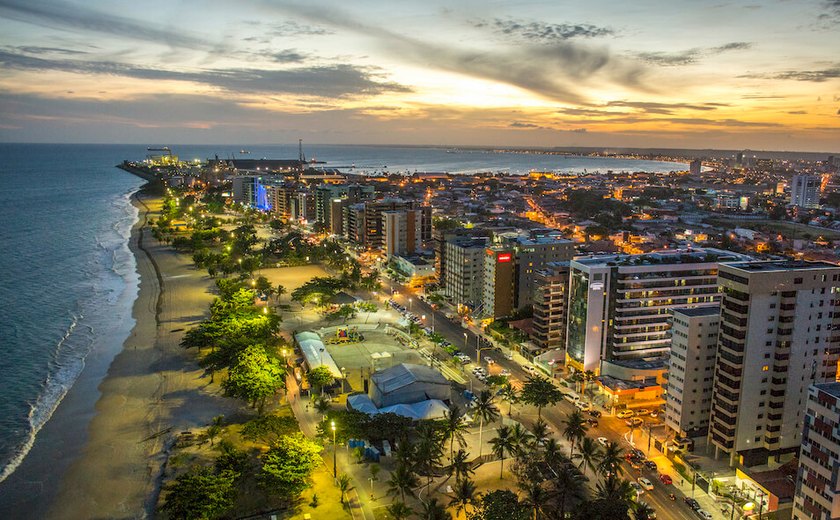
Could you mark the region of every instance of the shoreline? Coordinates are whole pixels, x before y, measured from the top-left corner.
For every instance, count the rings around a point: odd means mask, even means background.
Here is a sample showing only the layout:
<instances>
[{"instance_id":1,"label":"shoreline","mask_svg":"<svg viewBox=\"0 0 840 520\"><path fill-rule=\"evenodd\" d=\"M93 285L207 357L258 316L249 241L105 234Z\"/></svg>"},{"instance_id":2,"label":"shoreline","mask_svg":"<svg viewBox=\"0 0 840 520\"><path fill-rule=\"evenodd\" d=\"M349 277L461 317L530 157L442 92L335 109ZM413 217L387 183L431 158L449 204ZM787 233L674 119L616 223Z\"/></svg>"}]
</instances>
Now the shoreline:
<instances>
[{"instance_id":1,"label":"shoreline","mask_svg":"<svg viewBox=\"0 0 840 520\"><path fill-rule=\"evenodd\" d=\"M139 291L132 310L135 325L98 386L100 394L93 417L87 425L87 440L61 479L56 494L45 509L46 518L145 518L154 515L168 445L179 431L205 425L217 414L236 413L236 403L217 395L219 386L209 387L203 371L191 356L178 345L185 330L204 318L212 295L209 291L213 284L208 276L195 270L187 258L153 239L148 231L148 223L161 199L141 190L132 197L132 202L141 214L132 230L129 246L135 258L140 276Z\"/></svg>"}]
</instances>

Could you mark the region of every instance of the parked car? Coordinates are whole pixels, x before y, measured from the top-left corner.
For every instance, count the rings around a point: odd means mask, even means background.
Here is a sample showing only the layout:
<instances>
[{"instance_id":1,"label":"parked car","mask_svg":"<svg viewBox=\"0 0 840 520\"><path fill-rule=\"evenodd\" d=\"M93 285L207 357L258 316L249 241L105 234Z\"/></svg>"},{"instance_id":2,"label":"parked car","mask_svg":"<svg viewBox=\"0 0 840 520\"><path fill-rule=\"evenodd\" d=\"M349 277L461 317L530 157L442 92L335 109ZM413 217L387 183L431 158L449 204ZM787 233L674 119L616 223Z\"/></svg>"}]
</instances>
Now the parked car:
<instances>
[{"instance_id":1,"label":"parked car","mask_svg":"<svg viewBox=\"0 0 840 520\"><path fill-rule=\"evenodd\" d=\"M642 487L641 485L634 481L629 482L632 488L636 491L637 497L645 493L645 491Z\"/></svg>"},{"instance_id":2,"label":"parked car","mask_svg":"<svg viewBox=\"0 0 840 520\"><path fill-rule=\"evenodd\" d=\"M660 412L661 411L655 410L654 410L650 413L650 417L652 418L656 418L659 416Z\"/></svg>"},{"instance_id":3,"label":"parked car","mask_svg":"<svg viewBox=\"0 0 840 520\"><path fill-rule=\"evenodd\" d=\"M635 415L638 416L643 416L648 415L652 412L650 410L646 409L642 408L644 409L639 409L635 410Z\"/></svg>"},{"instance_id":4,"label":"parked car","mask_svg":"<svg viewBox=\"0 0 840 520\"><path fill-rule=\"evenodd\" d=\"M608 443L609 442L607 438L603 437L598 437L597 440L602 446L606 446Z\"/></svg>"},{"instance_id":5,"label":"parked car","mask_svg":"<svg viewBox=\"0 0 840 520\"><path fill-rule=\"evenodd\" d=\"M585 421L592 427L597 427L599 423L597 419L591 418L590 418Z\"/></svg>"},{"instance_id":6,"label":"parked car","mask_svg":"<svg viewBox=\"0 0 840 520\"><path fill-rule=\"evenodd\" d=\"M672 485L673 482L671 477L666 474L662 474L659 476L659 480L665 485Z\"/></svg>"},{"instance_id":7,"label":"parked car","mask_svg":"<svg viewBox=\"0 0 840 520\"><path fill-rule=\"evenodd\" d=\"M575 406L582 411L587 411L591 409L592 405L589 403L581 401L575 402Z\"/></svg>"},{"instance_id":8,"label":"parked car","mask_svg":"<svg viewBox=\"0 0 840 520\"><path fill-rule=\"evenodd\" d=\"M712 514L707 511L703 509L697 509L696 512L697 515L705 520L712 520L713 518Z\"/></svg>"},{"instance_id":9,"label":"parked car","mask_svg":"<svg viewBox=\"0 0 840 520\"><path fill-rule=\"evenodd\" d=\"M630 410L622 410L616 414L617 418L622 419L626 419L634 416L634 412Z\"/></svg>"},{"instance_id":10,"label":"parked car","mask_svg":"<svg viewBox=\"0 0 840 520\"><path fill-rule=\"evenodd\" d=\"M625 421L626 425L632 427L637 427L643 424L644 421L641 418L637 417L633 417Z\"/></svg>"},{"instance_id":11,"label":"parked car","mask_svg":"<svg viewBox=\"0 0 840 520\"><path fill-rule=\"evenodd\" d=\"M510 352L506 352L504 355L506 359L511 360L513 359L513 353L509 351Z\"/></svg>"},{"instance_id":12,"label":"parked car","mask_svg":"<svg viewBox=\"0 0 840 520\"><path fill-rule=\"evenodd\" d=\"M641 460L645 460L646 456L644 452L639 449L635 448L630 450L631 455L635 458Z\"/></svg>"},{"instance_id":13,"label":"parked car","mask_svg":"<svg viewBox=\"0 0 840 520\"><path fill-rule=\"evenodd\" d=\"M653 471L657 471L658 469L656 463L650 460L645 460L644 465L648 470Z\"/></svg>"},{"instance_id":14,"label":"parked car","mask_svg":"<svg viewBox=\"0 0 840 520\"><path fill-rule=\"evenodd\" d=\"M637 479L638 483L646 490L650 490L654 489L653 483L648 479L644 477L641 477Z\"/></svg>"},{"instance_id":15,"label":"parked car","mask_svg":"<svg viewBox=\"0 0 840 520\"><path fill-rule=\"evenodd\" d=\"M495 363L495 362L492 358L488 357L486 357L485 360L487 365L491 365Z\"/></svg>"},{"instance_id":16,"label":"parked car","mask_svg":"<svg viewBox=\"0 0 840 520\"><path fill-rule=\"evenodd\" d=\"M599 418L602 416L602 412L595 409L590 409L588 413L593 417L598 418Z\"/></svg>"},{"instance_id":17,"label":"parked car","mask_svg":"<svg viewBox=\"0 0 840 520\"><path fill-rule=\"evenodd\" d=\"M692 510L697 511L701 508L698 502L694 499L689 497L684 497L684 501Z\"/></svg>"}]
</instances>

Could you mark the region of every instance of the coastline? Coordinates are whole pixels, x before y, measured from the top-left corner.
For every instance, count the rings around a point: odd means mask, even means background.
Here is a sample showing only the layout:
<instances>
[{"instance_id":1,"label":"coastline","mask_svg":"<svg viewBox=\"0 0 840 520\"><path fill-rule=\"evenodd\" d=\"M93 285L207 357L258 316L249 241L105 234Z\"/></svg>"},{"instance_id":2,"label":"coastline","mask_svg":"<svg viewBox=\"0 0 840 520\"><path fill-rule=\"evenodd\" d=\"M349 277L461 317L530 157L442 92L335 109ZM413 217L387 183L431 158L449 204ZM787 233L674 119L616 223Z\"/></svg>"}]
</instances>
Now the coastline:
<instances>
[{"instance_id":1,"label":"coastline","mask_svg":"<svg viewBox=\"0 0 840 520\"><path fill-rule=\"evenodd\" d=\"M61 479L56 495L45 512L47 518L144 518L153 515L158 496L159 478L166 461L166 449L176 432L207 424L214 415L236 413L236 403L218 396L219 387L209 387L203 371L179 345L182 333L203 318L213 294L208 291L214 283L207 275L195 270L188 259L153 239L146 225L161 201L140 190L131 200L141 213L131 233L130 248L135 257L140 278L139 291L132 310L135 325L98 387L100 396L95 406L95 414L87 426L87 440Z\"/></svg>"}]
</instances>

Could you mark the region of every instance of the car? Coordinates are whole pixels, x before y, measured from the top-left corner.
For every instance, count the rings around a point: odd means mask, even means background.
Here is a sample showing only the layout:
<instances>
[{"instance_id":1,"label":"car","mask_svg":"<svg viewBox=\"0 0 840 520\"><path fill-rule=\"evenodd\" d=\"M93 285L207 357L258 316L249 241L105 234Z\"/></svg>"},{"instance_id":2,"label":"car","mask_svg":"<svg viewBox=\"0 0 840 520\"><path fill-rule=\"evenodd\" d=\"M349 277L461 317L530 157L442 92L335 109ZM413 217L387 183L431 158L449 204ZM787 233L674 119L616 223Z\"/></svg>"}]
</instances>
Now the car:
<instances>
[{"instance_id":1,"label":"car","mask_svg":"<svg viewBox=\"0 0 840 520\"><path fill-rule=\"evenodd\" d=\"M486 382L487 378L488 377L484 374L480 373L476 375L476 378L483 383Z\"/></svg>"},{"instance_id":2,"label":"car","mask_svg":"<svg viewBox=\"0 0 840 520\"><path fill-rule=\"evenodd\" d=\"M590 418L585 421L592 427L597 427L599 423L597 419L591 418Z\"/></svg>"},{"instance_id":3,"label":"car","mask_svg":"<svg viewBox=\"0 0 840 520\"><path fill-rule=\"evenodd\" d=\"M703 509L697 509L696 512L697 515L705 520L712 520L713 518L712 514L707 511Z\"/></svg>"},{"instance_id":4,"label":"car","mask_svg":"<svg viewBox=\"0 0 840 520\"><path fill-rule=\"evenodd\" d=\"M644 452L639 449L635 448L630 450L631 455L635 458L639 460L645 460L646 456Z\"/></svg>"},{"instance_id":5,"label":"car","mask_svg":"<svg viewBox=\"0 0 840 520\"><path fill-rule=\"evenodd\" d=\"M576 407L582 411L587 411L591 409L592 405L588 403L581 401L577 401L575 404Z\"/></svg>"},{"instance_id":6,"label":"car","mask_svg":"<svg viewBox=\"0 0 840 520\"><path fill-rule=\"evenodd\" d=\"M643 416L648 415L652 412L650 410L646 409L642 408L644 409L639 409L635 410L635 415L638 416Z\"/></svg>"},{"instance_id":7,"label":"car","mask_svg":"<svg viewBox=\"0 0 840 520\"><path fill-rule=\"evenodd\" d=\"M599 411L594 409L590 409L588 413L589 413L592 417L599 418L602 416L602 412Z\"/></svg>"},{"instance_id":8,"label":"car","mask_svg":"<svg viewBox=\"0 0 840 520\"><path fill-rule=\"evenodd\" d=\"M507 377L511 376L511 372L510 371L506 369L502 369L499 374L499 375Z\"/></svg>"},{"instance_id":9,"label":"car","mask_svg":"<svg viewBox=\"0 0 840 520\"><path fill-rule=\"evenodd\" d=\"M640 471L642 467L638 460L639 459L631 458L629 460L632 469Z\"/></svg>"},{"instance_id":10,"label":"car","mask_svg":"<svg viewBox=\"0 0 840 520\"><path fill-rule=\"evenodd\" d=\"M648 479L644 477L641 477L637 479L637 481L645 490L649 491L654 489L653 483Z\"/></svg>"},{"instance_id":11,"label":"car","mask_svg":"<svg viewBox=\"0 0 840 520\"><path fill-rule=\"evenodd\" d=\"M637 497L645 493L645 491L639 483L632 481L631 480L630 485L636 491Z\"/></svg>"},{"instance_id":12,"label":"car","mask_svg":"<svg viewBox=\"0 0 840 520\"><path fill-rule=\"evenodd\" d=\"M645 460L644 465L648 470L653 471L657 471L658 469L656 463L650 460Z\"/></svg>"},{"instance_id":13,"label":"car","mask_svg":"<svg viewBox=\"0 0 840 520\"><path fill-rule=\"evenodd\" d=\"M695 511L699 510L700 506L698 502L694 499L690 497L686 497L685 496L684 501L688 507Z\"/></svg>"},{"instance_id":14,"label":"car","mask_svg":"<svg viewBox=\"0 0 840 520\"><path fill-rule=\"evenodd\" d=\"M616 414L616 417L620 419L625 419L630 418L634 416L634 412L630 410L622 410Z\"/></svg>"},{"instance_id":15,"label":"car","mask_svg":"<svg viewBox=\"0 0 840 520\"><path fill-rule=\"evenodd\" d=\"M606 446L608 443L609 442L607 438L603 437L598 437L597 440L597 442L601 444L602 446Z\"/></svg>"},{"instance_id":16,"label":"car","mask_svg":"<svg viewBox=\"0 0 840 520\"><path fill-rule=\"evenodd\" d=\"M660 412L658 410L654 410L650 413L650 417L652 418L656 418L659 416Z\"/></svg>"},{"instance_id":17,"label":"car","mask_svg":"<svg viewBox=\"0 0 840 520\"><path fill-rule=\"evenodd\" d=\"M512 360L513 358L513 353L511 352L506 352L504 355L505 358L509 360Z\"/></svg>"},{"instance_id":18,"label":"car","mask_svg":"<svg viewBox=\"0 0 840 520\"><path fill-rule=\"evenodd\" d=\"M641 425L644 421L640 418L636 417L633 417L625 421L626 425L630 427L637 427Z\"/></svg>"},{"instance_id":19,"label":"car","mask_svg":"<svg viewBox=\"0 0 840 520\"><path fill-rule=\"evenodd\" d=\"M485 360L487 365L491 365L495 363L495 362L492 358L488 357L486 357Z\"/></svg>"},{"instance_id":20,"label":"car","mask_svg":"<svg viewBox=\"0 0 840 520\"><path fill-rule=\"evenodd\" d=\"M533 366L529 365L525 365L522 367L524 371L530 374L532 374L536 372L536 370Z\"/></svg>"},{"instance_id":21,"label":"car","mask_svg":"<svg viewBox=\"0 0 840 520\"><path fill-rule=\"evenodd\" d=\"M669 475L665 474L661 474L658 479L665 485L672 485L673 483L672 479Z\"/></svg>"}]
</instances>

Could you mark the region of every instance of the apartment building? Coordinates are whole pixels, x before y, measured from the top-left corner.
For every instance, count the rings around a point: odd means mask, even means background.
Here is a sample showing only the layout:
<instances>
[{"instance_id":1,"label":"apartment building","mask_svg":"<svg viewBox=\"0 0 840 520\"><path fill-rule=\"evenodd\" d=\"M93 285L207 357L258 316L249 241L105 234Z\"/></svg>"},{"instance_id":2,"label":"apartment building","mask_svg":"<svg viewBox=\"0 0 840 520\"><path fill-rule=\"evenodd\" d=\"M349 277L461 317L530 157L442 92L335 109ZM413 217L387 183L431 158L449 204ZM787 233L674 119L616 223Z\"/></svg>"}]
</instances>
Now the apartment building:
<instances>
[{"instance_id":1,"label":"apartment building","mask_svg":"<svg viewBox=\"0 0 840 520\"><path fill-rule=\"evenodd\" d=\"M672 250L636 255L603 255L575 259L570 262L569 313L567 336L567 363L576 369L600 372L603 364L667 358L670 347L671 311L676 308L715 306L721 298L717 282L718 267L721 262L745 260L747 256L712 248L701 249Z\"/></svg>"},{"instance_id":2,"label":"apartment building","mask_svg":"<svg viewBox=\"0 0 840 520\"><path fill-rule=\"evenodd\" d=\"M531 339L540 350L548 350L565 348L566 342L569 279L570 273L569 262L548 263L543 269L534 272L534 289L532 297L533 315Z\"/></svg>"},{"instance_id":3,"label":"apartment building","mask_svg":"<svg viewBox=\"0 0 840 520\"><path fill-rule=\"evenodd\" d=\"M575 245L573 241L561 238L555 235L545 234L540 235L532 233L531 236L517 238L503 242L503 246L512 248L515 254L516 284L515 309L522 309L532 304L532 299L535 287L535 273L550 263L569 261L575 256Z\"/></svg>"},{"instance_id":4,"label":"apartment building","mask_svg":"<svg viewBox=\"0 0 840 520\"><path fill-rule=\"evenodd\" d=\"M840 334L833 332L840 324L840 315L836 310L840 300L840 266L823 262L781 261L752 261L721 265L719 277L722 292L720 332L716 365L709 438L717 456L729 454L731 466L737 462L749 466L766 463L768 457L798 451L802 441L802 431L809 385L835 381L840 357Z\"/></svg>"},{"instance_id":5,"label":"apartment building","mask_svg":"<svg viewBox=\"0 0 840 520\"><path fill-rule=\"evenodd\" d=\"M445 273L443 281L443 286L446 296L456 305L464 305L474 309L481 305L483 297L483 283L484 259L489 241L488 237L471 237L458 236L448 239L445 243Z\"/></svg>"},{"instance_id":6,"label":"apartment building","mask_svg":"<svg viewBox=\"0 0 840 520\"><path fill-rule=\"evenodd\" d=\"M793 520L828 520L840 518L840 384L836 382L810 386L803 430L793 514Z\"/></svg>"},{"instance_id":7,"label":"apartment building","mask_svg":"<svg viewBox=\"0 0 840 520\"><path fill-rule=\"evenodd\" d=\"M389 258L396 255L401 256L414 254L422 248L422 229L424 218L422 208L417 209L399 210L382 212L384 237L384 251Z\"/></svg>"},{"instance_id":8,"label":"apartment building","mask_svg":"<svg viewBox=\"0 0 840 520\"><path fill-rule=\"evenodd\" d=\"M792 180L791 185L791 205L799 206L805 208L818 208L820 204L819 200L820 194L821 180L819 176L815 175L795 175Z\"/></svg>"},{"instance_id":9,"label":"apartment building","mask_svg":"<svg viewBox=\"0 0 840 520\"><path fill-rule=\"evenodd\" d=\"M365 230L364 244L371 249L384 250L385 246L385 225L384 212L414 210L420 220L419 225L419 239L421 243L431 239L431 208L427 206L420 206L417 202L394 198L387 198L365 202L364 226Z\"/></svg>"},{"instance_id":10,"label":"apartment building","mask_svg":"<svg viewBox=\"0 0 840 520\"><path fill-rule=\"evenodd\" d=\"M510 315L515 309L516 283L516 273L515 254L513 250L501 247L491 247L486 250L484 259L483 290L481 313L485 316L496 318Z\"/></svg>"},{"instance_id":11,"label":"apartment building","mask_svg":"<svg viewBox=\"0 0 840 520\"><path fill-rule=\"evenodd\" d=\"M713 306L674 309L671 320L671 346L668 365L665 423L677 436L685 438L707 437L714 380L715 359L717 355L718 333L720 318L720 305Z\"/></svg>"}]
</instances>

